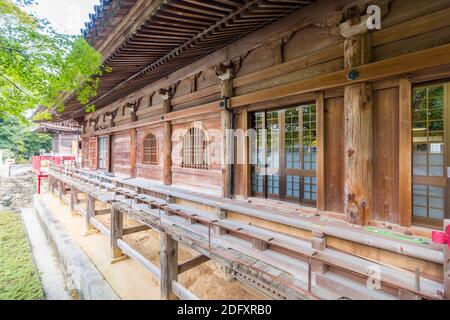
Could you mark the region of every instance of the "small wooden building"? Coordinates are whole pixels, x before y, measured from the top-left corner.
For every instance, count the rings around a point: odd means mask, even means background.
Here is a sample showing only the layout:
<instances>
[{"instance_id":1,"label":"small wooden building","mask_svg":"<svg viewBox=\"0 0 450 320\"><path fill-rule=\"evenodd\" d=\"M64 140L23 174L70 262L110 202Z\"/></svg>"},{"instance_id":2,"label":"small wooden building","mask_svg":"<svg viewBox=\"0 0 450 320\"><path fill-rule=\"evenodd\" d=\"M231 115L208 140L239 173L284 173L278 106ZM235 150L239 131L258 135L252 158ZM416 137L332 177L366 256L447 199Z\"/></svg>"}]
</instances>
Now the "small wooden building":
<instances>
[{"instance_id":1,"label":"small wooden building","mask_svg":"<svg viewBox=\"0 0 450 320\"><path fill-rule=\"evenodd\" d=\"M88 114L74 98L67 98L65 112L56 115L54 121L73 119L83 124L82 143L82 167L90 172L106 173L129 183L135 182L139 190L162 188L171 194L178 205L204 212L214 212L212 201L228 204L218 217L252 227L242 235L239 228L225 232L253 245L227 246L300 278L289 263L269 256L268 251L309 263L284 237L309 241L317 259L313 264L313 295L323 298L449 298L448 249L417 237L430 238L432 230L441 230L450 215L450 21L450 0L167 0L103 1L84 31L85 38L101 53L113 72L103 75L97 97L92 99L97 111ZM364 284L370 272L358 269L359 260L380 266L383 285L375 293L349 285L352 281ZM385 268L405 271L391 281ZM321 250L346 253L348 258L326 256ZM288 287L281 285L276 288L290 298ZM238 205L255 211L238 210Z\"/></svg>"}]
</instances>

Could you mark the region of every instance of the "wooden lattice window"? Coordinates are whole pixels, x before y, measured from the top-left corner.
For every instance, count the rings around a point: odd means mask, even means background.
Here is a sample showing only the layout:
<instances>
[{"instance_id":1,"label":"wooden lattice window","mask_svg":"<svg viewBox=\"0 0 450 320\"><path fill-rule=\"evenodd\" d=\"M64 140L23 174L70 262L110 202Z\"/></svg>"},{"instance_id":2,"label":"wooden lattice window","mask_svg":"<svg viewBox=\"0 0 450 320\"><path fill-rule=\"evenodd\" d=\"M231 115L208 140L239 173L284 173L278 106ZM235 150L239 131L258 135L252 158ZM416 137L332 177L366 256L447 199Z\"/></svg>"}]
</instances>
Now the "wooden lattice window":
<instances>
[{"instance_id":1,"label":"wooden lattice window","mask_svg":"<svg viewBox=\"0 0 450 320\"><path fill-rule=\"evenodd\" d=\"M206 136L203 130L199 128L194 127L189 130L188 131L183 138L183 147L182 152L183 156L182 167L195 169L208 170L209 168L209 161L207 151L207 141Z\"/></svg>"},{"instance_id":2,"label":"wooden lattice window","mask_svg":"<svg viewBox=\"0 0 450 320\"><path fill-rule=\"evenodd\" d=\"M156 165L158 164L157 140L153 134L148 134L145 138L143 144L143 158L142 162L143 164Z\"/></svg>"}]
</instances>

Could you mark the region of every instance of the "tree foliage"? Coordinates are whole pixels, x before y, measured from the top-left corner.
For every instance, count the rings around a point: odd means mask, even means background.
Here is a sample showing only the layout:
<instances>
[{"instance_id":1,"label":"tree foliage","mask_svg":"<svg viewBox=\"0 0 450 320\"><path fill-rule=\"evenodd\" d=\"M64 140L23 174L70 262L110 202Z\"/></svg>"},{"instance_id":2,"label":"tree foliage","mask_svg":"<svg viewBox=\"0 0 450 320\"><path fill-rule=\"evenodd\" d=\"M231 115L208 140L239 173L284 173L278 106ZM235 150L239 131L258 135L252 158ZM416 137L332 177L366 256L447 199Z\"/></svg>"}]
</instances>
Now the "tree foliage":
<instances>
[{"instance_id":1,"label":"tree foliage","mask_svg":"<svg viewBox=\"0 0 450 320\"><path fill-rule=\"evenodd\" d=\"M35 116L39 119L45 119L50 117L49 107L54 107L61 112L64 108L62 97L74 92L79 102L92 111L94 106L89 105L89 99L95 96L99 83L99 77L105 72L109 72L109 68L101 65L102 57L80 36L74 36L57 33L46 20L36 18L28 14L23 10L23 6L29 5L34 0L0 0L0 118L10 115L22 118L25 111L35 108L39 105L45 107L47 111Z\"/></svg>"},{"instance_id":2,"label":"tree foliage","mask_svg":"<svg viewBox=\"0 0 450 320\"><path fill-rule=\"evenodd\" d=\"M45 149L48 153L52 148L52 138L49 134L37 133L31 131L28 123L20 120L15 117L7 117L0 120L0 149L6 149L11 151L17 161L28 160L34 155L39 155L39 151Z\"/></svg>"}]
</instances>

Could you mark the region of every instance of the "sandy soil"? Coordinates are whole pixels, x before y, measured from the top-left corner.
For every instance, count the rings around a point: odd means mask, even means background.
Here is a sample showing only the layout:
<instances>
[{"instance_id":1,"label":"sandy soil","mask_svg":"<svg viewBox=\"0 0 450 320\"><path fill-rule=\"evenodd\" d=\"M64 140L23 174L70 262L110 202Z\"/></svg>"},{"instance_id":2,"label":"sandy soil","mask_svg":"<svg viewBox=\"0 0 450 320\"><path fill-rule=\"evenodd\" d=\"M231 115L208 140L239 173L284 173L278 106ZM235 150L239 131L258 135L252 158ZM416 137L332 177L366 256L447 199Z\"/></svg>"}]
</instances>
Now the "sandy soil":
<instances>
[{"instance_id":1,"label":"sandy soil","mask_svg":"<svg viewBox=\"0 0 450 320\"><path fill-rule=\"evenodd\" d=\"M202 299L218 299L231 300L235 299L252 300L264 299L264 297L256 291L229 277L222 269L220 265L212 261L210 261L179 275L180 283ZM124 240L140 253L156 265L159 266L160 262L159 253L160 245L158 233L152 230L148 230L140 233L125 236ZM180 245L178 255L180 263L184 262L197 255L195 252L184 246ZM107 216L99 216L97 219L109 227L111 217ZM124 218L124 227L130 227L139 225L137 222Z\"/></svg>"},{"instance_id":2,"label":"sandy soil","mask_svg":"<svg viewBox=\"0 0 450 320\"><path fill-rule=\"evenodd\" d=\"M110 260L110 251L109 238L99 233L85 237L81 236L84 219L80 216L72 216L68 205L62 205L57 197L45 193L44 198L63 223L72 237L86 253L117 293L123 299L159 299L159 283L151 274L136 262L130 259L111 265ZM225 273L215 262L209 261L180 275L179 279L181 284L202 299L223 299L227 300L240 299L246 300L248 299L255 300L266 299L262 295L236 280L229 279ZM124 240L153 263L159 266L159 236L157 232L150 230L125 236ZM179 246L179 261L183 262L197 255L184 246ZM110 215L97 216L97 219L109 228L110 222ZM125 217L124 222L124 227L131 227L140 224Z\"/></svg>"}]
</instances>

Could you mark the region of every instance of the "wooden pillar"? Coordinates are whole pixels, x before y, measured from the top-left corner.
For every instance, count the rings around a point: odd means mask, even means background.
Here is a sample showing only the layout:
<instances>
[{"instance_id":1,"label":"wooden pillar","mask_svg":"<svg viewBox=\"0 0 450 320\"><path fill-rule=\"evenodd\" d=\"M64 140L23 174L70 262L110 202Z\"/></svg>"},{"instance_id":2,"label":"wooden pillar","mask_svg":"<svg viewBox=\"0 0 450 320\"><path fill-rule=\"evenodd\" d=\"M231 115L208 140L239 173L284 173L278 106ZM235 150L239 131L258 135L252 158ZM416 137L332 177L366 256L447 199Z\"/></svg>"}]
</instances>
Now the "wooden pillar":
<instances>
[{"instance_id":1,"label":"wooden pillar","mask_svg":"<svg viewBox=\"0 0 450 320\"><path fill-rule=\"evenodd\" d=\"M170 121L166 121L164 124L164 130L163 153L163 181L164 185L172 185L172 125ZM171 94L170 90L162 89L159 92L163 101L164 115L171 112L172 110L170 99L171 99Z\"/></svg>"},{"instance_id":2,"label":"wooden pillar","mask_svg":"<svg viewBox=\"0 0 450 320\"><path fill-rule=\"evenodd\" d=\"M70 209L72 213L73 214L75 210L75 205L79 204L78 203L78 191L73 187L71 188L70 199Z\"/></svg>"},{"instance_id":3,"label":"wooden pillar","mask_svg":"<svg viewBox=\"0 0 450 320\"><path fill-rule=\"evenodd\" d=\"M235 158L232 155L234 132L231 130L233 126L232 121L232 111L228 110L228 105L226 101L227 99L232 97L233 93L232 79L233 75L232 67L226 67L223 65L219 65L216 69L216 74L221 81L221 97L223 100L223 104L221 114L222 149L222 197L232 197L231 186L231 168Z\"/></svg>"},{"instance_id":4,"label":"wooden pillar","mask_svg":"<svg viewBox=\"0 0 450 320\"><path fill-rule=\"evenodd\" d=\"M90 218L95 216L95 199L92 195L88 193L87 196L86 206L85 223L83 233L84 237L94 233L95 231L94 226L90 223Z\"/></svg>"},{"instance_id":5,"label":"wooden pillar","mask_svg":"<svg viewBox=\"0 0 450 320\"><path fill-rule=\"evenodd\" d=\"M317 137L317 172L316 176L317 180L317 209L320 211L326 211L326 205L325 188L326 184L325 175L325 149L324 151L325 144L324 111L324 96L323 92L318 92L316 95L316 103ZM332 130L332 128L329 129Z\"/></svg>"},{"instance_id":6,"label":"wooden pillar","mask_svg":"<svg viewBox=\"0 0 450 320\"><path fill-rule=\"evenodd\" d=\"M356 224L366 224L371 220L373 177L373 154L372 150L373 144L373 114L372 89L370 83L358 83L347 85L344 90L344 102L345 122L344 129L345 151L344 155L345 167L345 191L344 208L347 221ZM366 22L359 19L353 19L341 24L341 32L346 38L344 44L344 67L349 70L349 79L357 79L359 75L353 68L369 62L371 53L370 36L367 32Z\"/></svg>"},{"instance_id":7,"label":"wooden pillar","mask_svg":"<svg viewBox=\"0 0 450 320\"><path fill-rule=\"evenodd\" d=\"M446 300L450 300L450 242L444 246L444 296ZM447 234L450 238L450 229L449 231L450 225L450 219L446 219L445 221L444 219L444 231L447 231Z\"/></svg>"},{"instance_id":8,"label":"wooden pillar","mask_svg":"<svg viewBox=\"0 0 450 320\"><path fill-rule=\"evenodd\" d=\"M160 259L161 277L160 281L161 297L162 300L176 300L177 298L171 289L171 283L173 280L178 281L178 242L173 239L170 235L164 232L160 232Z\"/></svg>"},{"instance_id":9,"label":"wooden pillar","mask_svg":"<svg viewBox=\"0 0 450 320\"><path fill-rule=\"evenodd\" d=\"M111 208L111 245L112 263L122 259L124 255L121 250L118 246L117 241L123 237L123 213L113 206Z\"/></svg>"},{"instance_id":10,"label":"wooden pillar","mask_svg":"<svg viewBox=\"0 0 450 320\"><path fill-rule=\"evenodd\" d=\"M65 187L63 182L61 181L59 181L58 184L58 195L60 200L62 200L64 193L64 189Z\"/></svg>"},{"instance_id":11,"label":"wooden pillar","mask_svg":"<svg viewBox=\"0 0 450 320\"><path fill-rule=\"evenodd\" d=\"M131 137L130 156L130 176L134 178L135 176L136 178L136 166L137 156L136 158L137 150L137 133L136 128L132 128L130 133Z\"/></svg>"},{"instance_id":12,"label":"wooden pillar","mask_svg":"<svg viewBox=\"0 0 450 320\"><path fill-rule=\"evenodd\" d=\"M400 213L399 222L401 226L410 227L412 223L412 100L412 93L411 82L407 79L400 79L399 86L399 191L399 215Z\"/></svg>"}]
</instances>

